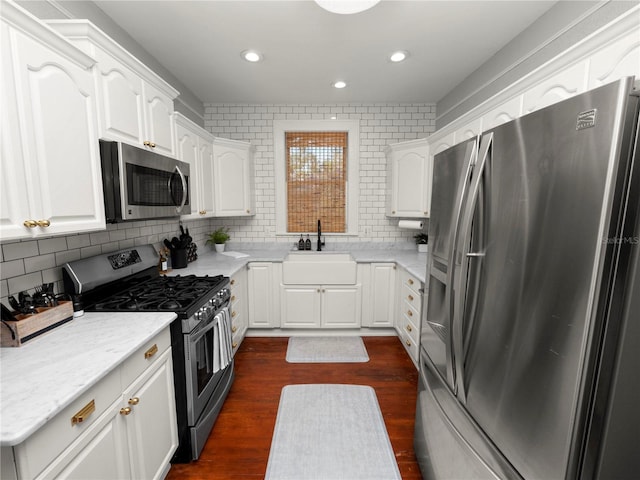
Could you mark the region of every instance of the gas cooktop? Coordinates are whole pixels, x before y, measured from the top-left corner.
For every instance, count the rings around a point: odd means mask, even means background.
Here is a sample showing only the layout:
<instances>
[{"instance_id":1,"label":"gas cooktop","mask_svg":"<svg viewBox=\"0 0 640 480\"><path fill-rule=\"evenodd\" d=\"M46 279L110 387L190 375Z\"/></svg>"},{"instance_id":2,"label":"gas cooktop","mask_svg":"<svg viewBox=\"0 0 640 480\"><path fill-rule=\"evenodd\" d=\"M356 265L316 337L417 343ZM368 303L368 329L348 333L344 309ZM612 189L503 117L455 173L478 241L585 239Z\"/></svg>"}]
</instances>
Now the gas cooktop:
<instances>
[{"instance_id":1,"label":"gas cooktop","mask_svg":"<svg viewBox=\"0 0 640 480\"><path fill-rule=\"evenodd\" d=\"M94 311L163 311L182 312L187 311L203 299L208 299L226 282L226 277L221 276L207 277L198 277L194 275L170 277L161 276L147 280L139 284L129 285L126 290L96 301L90 309Z\"/></svg>"}]
</instances>

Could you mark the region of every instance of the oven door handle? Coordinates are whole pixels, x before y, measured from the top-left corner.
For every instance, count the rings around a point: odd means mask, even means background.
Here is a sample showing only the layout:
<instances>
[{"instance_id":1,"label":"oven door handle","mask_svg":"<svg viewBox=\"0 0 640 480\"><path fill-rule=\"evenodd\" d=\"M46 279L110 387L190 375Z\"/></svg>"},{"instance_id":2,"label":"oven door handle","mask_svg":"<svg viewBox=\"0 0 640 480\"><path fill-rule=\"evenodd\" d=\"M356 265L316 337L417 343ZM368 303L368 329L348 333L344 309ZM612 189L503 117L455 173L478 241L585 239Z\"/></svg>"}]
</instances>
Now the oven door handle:
<instances>
[{"instance_id":1,"label":"oven door handle","mask_svg":"<svg viewBox=\"0 0 640 480\"><path fill-rule=\"evenodd\" d=\"M188 196L188 191L186 179L180 168L176 164L174 172L169 180L169 188L173 201L176 206L177 213L180 213L186 203ZM173 190L173 178L177 171L181 181L182 189L182 198L179 204L175 197L175 193Z\"/></svg>"}]
</instances>

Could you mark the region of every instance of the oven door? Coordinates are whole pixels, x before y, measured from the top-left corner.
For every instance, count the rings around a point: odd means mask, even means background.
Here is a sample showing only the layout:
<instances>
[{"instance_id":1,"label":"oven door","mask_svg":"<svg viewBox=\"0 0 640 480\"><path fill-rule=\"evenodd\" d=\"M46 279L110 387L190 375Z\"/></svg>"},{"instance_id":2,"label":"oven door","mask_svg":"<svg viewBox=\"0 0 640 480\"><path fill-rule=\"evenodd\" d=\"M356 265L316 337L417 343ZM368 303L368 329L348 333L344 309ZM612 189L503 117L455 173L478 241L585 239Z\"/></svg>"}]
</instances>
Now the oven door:
<instances>
[{"instance_id":1,"label":"oven door","mask_svg":"<svg viewBox=\"0 0 640 480\"><path fill-rule=\"evenodd\" d=\"M196 424L223 375L224 370L230 365L232 358L230 321L229 308L225 307L209 318L190 333L185 335L185 365L187 397L187 409L188 423L191 427Z\"/></svg>"}]
</instances>

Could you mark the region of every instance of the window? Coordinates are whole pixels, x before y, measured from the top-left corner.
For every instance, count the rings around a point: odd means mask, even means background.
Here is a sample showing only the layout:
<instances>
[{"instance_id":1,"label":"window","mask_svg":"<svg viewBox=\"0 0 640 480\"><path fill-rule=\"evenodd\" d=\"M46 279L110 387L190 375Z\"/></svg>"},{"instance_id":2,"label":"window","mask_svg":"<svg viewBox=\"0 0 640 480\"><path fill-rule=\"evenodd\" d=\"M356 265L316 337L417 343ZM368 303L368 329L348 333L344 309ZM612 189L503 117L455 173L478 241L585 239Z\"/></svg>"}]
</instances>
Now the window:
<instances>
[{"instance_id":1,"label":"window","mask_svg":"<svg viewBox=\"0 0 640 480\"><path fill-rule=\"evenodd\" d=\"M357 235L358 157L359 134L358 121L344 121L326 120L302 121L274 121L274 142L276 181L276 232L281 235L291 234L312 233L316 231L317 221L321 220L323 233Z\"/></svg>"},{"instance_id":2,"label":"window","mask_svg":"<svg viewBox=\"0 0 640 480\"><path fill-rule=\"evenodd\" d=\"M287 232L301 233L313 231L317 224L317 220L322 220L322 230L327 233L346 233L346 202L347 152L347 132L317 132L285 132L285 144L287 195Z\"/></svg>"}]
</instances>

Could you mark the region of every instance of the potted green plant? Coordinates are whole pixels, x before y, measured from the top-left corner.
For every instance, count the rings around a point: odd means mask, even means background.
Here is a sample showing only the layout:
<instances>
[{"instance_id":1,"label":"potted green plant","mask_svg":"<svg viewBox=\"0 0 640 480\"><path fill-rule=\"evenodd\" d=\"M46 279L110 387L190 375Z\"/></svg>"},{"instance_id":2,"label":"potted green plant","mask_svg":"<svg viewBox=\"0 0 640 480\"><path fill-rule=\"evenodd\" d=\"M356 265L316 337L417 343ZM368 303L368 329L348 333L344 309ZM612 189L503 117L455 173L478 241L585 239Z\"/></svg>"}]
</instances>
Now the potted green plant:
<instances>
[{"instance_id":1,"label":"potted green plant","mask_svg":"<svg viewBox=\"0 0 640 480\"><path fill-rule=\"evenodd\" d=\"M426 253L428 250L428 235L424 233L420 233L415 235L414 234L414 238L416 243L418 247L418 252L422 253Z\"/></svg>"},{"instance_id":2,"label":"potted green plant","mask_svg":"<svg viewBox=\"0 0 640 480\"><path fill-rule=\"evenodd\" d=\"M223 252L225 247L225 243L231 238L228 232L228 228L223 227L219 227L213 232L209 234L207 239L206 244L214 244L215 248L217 252Z\"/></svg>"}]
</instances>

